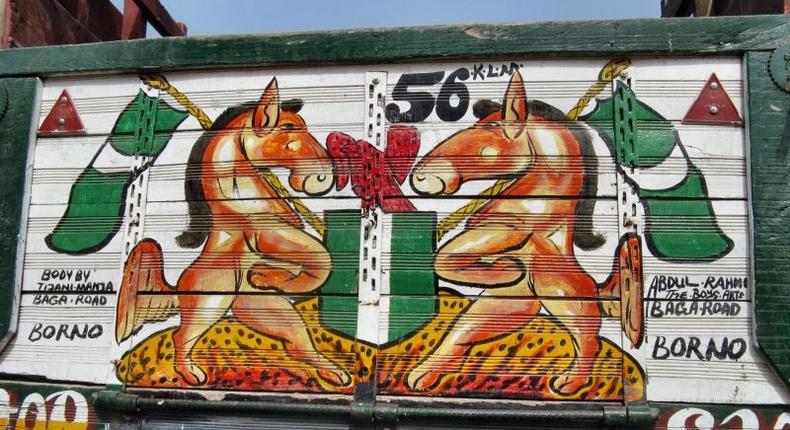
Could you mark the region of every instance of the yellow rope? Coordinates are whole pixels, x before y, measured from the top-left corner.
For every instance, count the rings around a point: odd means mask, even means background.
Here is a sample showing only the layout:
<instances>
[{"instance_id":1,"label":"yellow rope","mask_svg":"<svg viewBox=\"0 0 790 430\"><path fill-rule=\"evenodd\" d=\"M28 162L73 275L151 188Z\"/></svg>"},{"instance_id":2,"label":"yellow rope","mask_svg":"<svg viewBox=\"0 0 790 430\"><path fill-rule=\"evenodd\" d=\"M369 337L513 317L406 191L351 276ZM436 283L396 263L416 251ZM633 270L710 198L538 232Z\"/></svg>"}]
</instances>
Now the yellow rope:
<instances>
[{"instance_id":1,"label":"yellow rope","mask_svg":"<svg viewBox=\"0 0 790 430\"><path fill-rule=\"evenodd\" d=\"M617 59L609 62L600 70L597 81L592 85L567 114L568 119L572 120L576 120L592 99L599 95L612 80L621 75L623 71L629 67L630 63L630 59Z\"/></svg>"},{"instance_id":2,"label":"yellow rope","mask_svg":"<svg viewBox=\"0 0 790 430\"><path fill-rule=\"evenodd\" d=\"M188 113L195 117L198 121L203 129L209 129L213 122L207 114L190 100L189 100L187 96L171 85L167 79L162 75L157 74L155 75L144 75L140 77L146 84L152 88L161 90L166 92L176 100L180 105L186 109Z\"/></svg>"},{"instance_id":3,"label":"yellow rope","mask_svg":"<svg viewBox=\"0 0 790 430\"><path fill-rule=\"evenodd\" d=\"M153 88L165 91L177 101L180 105L186 109L189 114L195 117L203 129L209 129L213 122L207 114L190 100L187 96L171 85L163 75L156 74L154 75L144 75L140 77L147 85ZM293 196L277 177L269 169L264 169L260 171L264 177L272 186L279 197L288 201L306 222L312 227L323 237L325 230L325 226L322 220L313 212L297 197Z\"/></svg>"},{"instance_id":4,"label":"yellow rope","mask_svg":"<svg viewBox=\"0 0 790 430\"><path fill-rule=\"evenodd\" d=\"M480 193L479 196L441 220L437 226L435 239L437 243L450 231L454 229L467 218L482 208L489 198L497 195L504 191L515 180L509 179L501 179L496 181L493 185ZM600 71L597 80L577 102L567 115L568 119L572 120L576 120L592 99L601 93L610 82L616 77L620 76L625 69L630 65L630 59L618 59L608 62Z\"/></svg>"},{"instance_id":5,"label":"yellow rope","mask_svg":"<svg viewBox=\"0 0 790 430\"><path fill-rule=\"evenodd\" d=\"M270 182L278 195L290 201L295 210L299 213L306 222L314 228L319 235L323 237L325 233L325 226L321 218L319 217L312 211L298 198L291 195L288 189L284 186L276 175L266 168L265 170L261 170L262 175Z\"/></svg>"}]
</instances>

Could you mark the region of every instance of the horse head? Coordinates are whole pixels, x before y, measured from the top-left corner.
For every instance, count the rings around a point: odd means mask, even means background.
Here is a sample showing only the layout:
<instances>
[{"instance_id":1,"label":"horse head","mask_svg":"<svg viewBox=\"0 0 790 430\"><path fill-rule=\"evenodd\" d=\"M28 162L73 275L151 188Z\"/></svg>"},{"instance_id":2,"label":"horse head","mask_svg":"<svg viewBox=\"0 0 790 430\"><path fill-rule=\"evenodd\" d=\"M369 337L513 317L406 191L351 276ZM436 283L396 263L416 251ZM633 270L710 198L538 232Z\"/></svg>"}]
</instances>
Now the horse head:
<instances>
[{"instance_id":1,"label":"horse head","mask_svg":"<svg viewBox=\"0 0 790 430\"><path fill-rule=\"evenodd\" d=\"M535 153L528 128L529 107L522 78L518 71L511 78L502 105L488 100L478 101L474 107L475 115L481 118L472 127L462 130L447 138L426 154L413 170L410 179L412 188L419 194L428 195L454 194L465 181L507 177L523 174L530 168L534 161Z\"/></svg>"},{"instance_id":2,"label":"horse head","mask_svg":"<svg viewBox=\"0 0 790 430\"><path fill-rule=\"evenodd\" d=\"M313 196L322 195L329 191L334 183L333 169L331 159L308 130L304 120L298 113L302 106L301 100L292 100L281 104L277 81L274 77L262 94L253 112L248 117L241 135L243 149L250 163L257 168L285 167L290 171L289 182L293 189Z\"/></svg>"}]
</instances>

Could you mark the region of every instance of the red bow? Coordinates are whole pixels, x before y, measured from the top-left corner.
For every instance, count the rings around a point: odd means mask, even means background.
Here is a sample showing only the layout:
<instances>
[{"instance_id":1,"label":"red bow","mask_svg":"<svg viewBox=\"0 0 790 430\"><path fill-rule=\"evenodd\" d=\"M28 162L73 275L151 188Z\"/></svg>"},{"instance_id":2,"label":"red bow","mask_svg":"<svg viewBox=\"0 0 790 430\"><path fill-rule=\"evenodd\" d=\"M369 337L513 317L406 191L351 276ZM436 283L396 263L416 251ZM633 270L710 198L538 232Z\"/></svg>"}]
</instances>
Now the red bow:
<instances>
[{"instance_id":1,"label":"red bow","mask_svg":"<svg viewBox=\"0 0 790 430\"><path fill-rule=\"evenodd\" d=\"M362 210L369 210L379 205L385 213L416 211L416 207L403 195L399 185L404 183L415 161L420 145L419 137L416 128L408 126L393 126L387 132L387 145L383 153L364 140L357 140L346 134L339 132L332 132L327 138L327 150L333 161L336 185L338 191L342 189L351 181L353 192L362 199Z\"/></svg>"}]
</instances>

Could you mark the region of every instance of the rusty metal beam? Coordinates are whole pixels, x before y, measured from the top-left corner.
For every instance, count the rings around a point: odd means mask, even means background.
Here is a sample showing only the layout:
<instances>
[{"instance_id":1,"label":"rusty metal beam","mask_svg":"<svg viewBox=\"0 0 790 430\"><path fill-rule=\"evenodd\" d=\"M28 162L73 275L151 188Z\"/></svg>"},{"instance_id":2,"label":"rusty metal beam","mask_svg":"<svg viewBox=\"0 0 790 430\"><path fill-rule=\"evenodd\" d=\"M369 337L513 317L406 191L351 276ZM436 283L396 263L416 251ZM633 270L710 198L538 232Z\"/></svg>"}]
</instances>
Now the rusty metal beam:
<instances>
[{"instance_id":1,"label":"rusty metal beam","mask_svg":"<svg viewBox=\"0 0 790 430\"><path fill-rule=\"evenodd\" d=\"M671 17L681 17L690 16L693 12L693 0L663 0L661 5L662 7L662 17L666 18Z\"/></svg>"},{"instance_id":2,"label":"rusty metal beam","mask_svg":"<svg viewBox=\"0 0 790 430\"><path fill-rule=\"evenodd\" d=\"M0 49L7 48L7 42L8 36L6 33L7 24L6 26L6 10L8 5L6 0L0 0Z\"/></svg>"},{"instance_id":3,"label":"rusty metal beam","mask_svg":"<svg viewBox=\"0 0 790 430\"><path fill-rule=\"evenodd\" d=\"M119 39L122 25L122 14L110 1L105 2L86 0L57 0L65 10L84 26L100 40L106 41Z\"/></svg>"},{"instance_id":4,"label":"rusty metal beam","mask_svg":"<svg viewBox=\"0 0 790 430\"><path fill-rule=\"evenodd\" d=\"M146 32L146 23L142 11L134 0L125 0L124 3L123 19L122 23L121 40L145 38Z\"/></svg>"},{"instance_id":5,"label":"rusty metal beam","mask_svg":"<svg viewBox=\"0 0 790 430\"><path fill-rule=\"evenodd\" d=\"M714 0L695 0L695 10L694 15L698 17L711 16L713 11Z\"/></svg>"},{"instance_id":6,"label":"rusty metal beam","mask_svg":"<svg viewBox=\"0 0 790 430\"><path fill-rule=\"evenodd\" d=\"M186 25L175 21L171 16L165 7L161 4L159 0L133 0L142 12L146 20L163 36L186 36Z\"/></svg>"}]
</instances>

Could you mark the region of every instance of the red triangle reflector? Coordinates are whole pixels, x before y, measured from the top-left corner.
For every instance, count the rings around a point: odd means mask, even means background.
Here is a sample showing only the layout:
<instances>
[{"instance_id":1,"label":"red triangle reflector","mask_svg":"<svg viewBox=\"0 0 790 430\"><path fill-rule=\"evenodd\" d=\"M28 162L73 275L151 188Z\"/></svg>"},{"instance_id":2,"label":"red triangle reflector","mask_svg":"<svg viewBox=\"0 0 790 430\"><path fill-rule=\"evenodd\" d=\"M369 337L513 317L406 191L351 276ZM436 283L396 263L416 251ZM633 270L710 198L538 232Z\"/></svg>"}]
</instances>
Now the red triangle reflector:
<instances>
[{"instance_id":1,"label":"red triangle reflector","mask_svg":"<svg viewBox=\"0 0 790 430\"><path fill-rule=\"evenodd\" d=\"M685 124L708 124L731 125L742 125L743 121L730 97L724 89L714 72L710 77L696 100L691 107L682 121Z\"/></svg>"},{"instance_id":2,"label":"red triangle reflector","mask_svg":"<svg viewBox=\"0 0 790 430\"><path fill-rule=\"evenodd\" d=\"M84 126L69 94L67 90L64 89L40 127L38 133L43 135L68 134L81 134L85 133Z\"/></svg>"}]
</instances>

